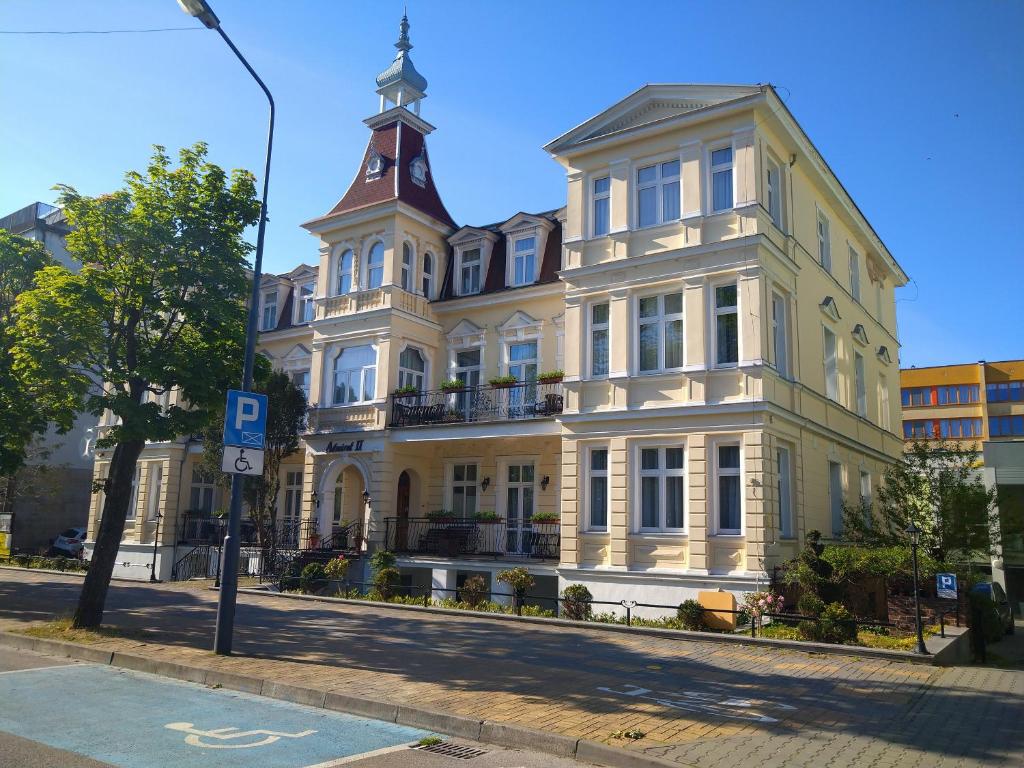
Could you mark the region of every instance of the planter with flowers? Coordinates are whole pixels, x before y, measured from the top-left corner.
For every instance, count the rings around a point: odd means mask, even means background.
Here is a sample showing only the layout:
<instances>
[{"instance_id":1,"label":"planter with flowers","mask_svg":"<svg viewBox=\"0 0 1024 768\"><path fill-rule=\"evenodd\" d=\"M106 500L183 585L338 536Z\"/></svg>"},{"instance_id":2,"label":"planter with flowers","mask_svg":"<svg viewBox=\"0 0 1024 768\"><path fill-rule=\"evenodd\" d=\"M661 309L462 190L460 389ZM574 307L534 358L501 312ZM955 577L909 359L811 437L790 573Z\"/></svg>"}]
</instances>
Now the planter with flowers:
<instances>
[{"instance_id":1,"label":"planter with flowers","mask_svg":"<svg viewBox=\"0 0 1024 768\"><path fill-rule=\"evenodd\" d=\"M466 388L466 385L461 381L457 379L448 379L440 382L439 387L443 392L452 392L461 390Z\"/></svg>"},{"instance_id":2,"label":"planter with flowers","mask_svg":"<svg viewBox=\"0 0 1024 768\"><path fill-rule=\"evenodd\" d=\"M393 396L397 398L401 398L413 396L419 394L419 389L414 385L408 385L396 388L393 392Z\"/></svg>"},{"instance_id":3,"label":"planter with flowers","mask_svg":"<svg viewBox=\"0 0 1024 768\"><path fill-rule=\"evenodd\" d=\"M560 370L552 370L554 371L549 371L538 374L537 379L538 383L547 384L561 383L564 378L564 371Z\"/></svg>"},{"instance_id":4,"label":"planter with flowers","mask_svg":"<svg viewBox=\"0 0 1024 768\"><path fill-rule=\"evenodd\" d=\"M497 389L508 388L515 386L518 382L515 376L511 375L505 375L503 376L498 376L490 379L489 382L490 386Z\"/></svg>"}]
</instances>

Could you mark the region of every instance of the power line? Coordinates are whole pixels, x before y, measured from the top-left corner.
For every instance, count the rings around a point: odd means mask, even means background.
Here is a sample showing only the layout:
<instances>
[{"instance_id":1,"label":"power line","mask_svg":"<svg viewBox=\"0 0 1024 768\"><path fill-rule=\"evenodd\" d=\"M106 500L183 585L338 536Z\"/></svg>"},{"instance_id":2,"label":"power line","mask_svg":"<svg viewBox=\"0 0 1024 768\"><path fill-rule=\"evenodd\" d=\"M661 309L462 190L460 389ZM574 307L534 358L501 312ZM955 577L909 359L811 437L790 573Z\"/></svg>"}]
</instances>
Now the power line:
<instances>
[{"instance_id":1,"label":"power line","mask_svg":"<svg viewBox=\"0 0 1024 768\"><path fill-rule=\"evenodd\" d=\"M9 35L94 35L151 33L185 31L203 31L202 27L196 26L192 27L162 28L136 29L87 30L0 30L0 34Z\"/></svg>"}]
</instances>

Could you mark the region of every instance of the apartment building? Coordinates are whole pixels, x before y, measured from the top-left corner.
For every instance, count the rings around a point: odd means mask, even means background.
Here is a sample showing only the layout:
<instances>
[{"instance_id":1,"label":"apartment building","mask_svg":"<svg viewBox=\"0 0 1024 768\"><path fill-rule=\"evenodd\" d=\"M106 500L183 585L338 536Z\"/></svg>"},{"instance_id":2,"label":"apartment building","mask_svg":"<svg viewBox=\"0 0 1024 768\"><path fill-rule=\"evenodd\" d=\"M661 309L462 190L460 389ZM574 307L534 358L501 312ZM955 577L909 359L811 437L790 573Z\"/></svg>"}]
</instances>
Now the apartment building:
<instances>
[{"instance_id":1,"label":"apartment building","mask_svg":"<svg viewBox=\"0 0 1024 768\"><path fill-rule=\"evenodd\" d=\"M1024 506L1024 360L968 363L904 369L900 372L903 415L903 435L908 444L918 441L951 441L974 446L981 452L979 470L988 487L998 490L1000 515ZM991 564L993 577L1001 582L1014 602L1024 602L1024 540L1019 536L1003 536Z\"/></svg>"},{"instance_id":2,"label":"apartment building","mask_svg":"<svg viewBox=\"0 0 1024 768\"><path fill-rule=\"evenodd\" d=\"M353 182L331 209L303 225L319 242L319 263L263 283L261 351L308 389L311 410L302 452L282 472L281 511L315 525L321 541L356 523L363 553L382 547L395 552L406 585L449 598L468 574L482 574L498 593L497 571L518 564L535 573L537 594L553 595L568 583L585 583L597 599L675 604L705 588L749 592L775 564L795 555L807 530L840 536L842 501L867 492L902 450L894 290L908 279L771 86L646 85L544 147L566 173L566 205L554 211L508 210L486 225L457 224L436 187L426 139L435 129L421 114L428 83L412 64L407 20L403 18L394 62L377 77L378 111L364 121L370 134ZM193 473L190 493L205 488Z\"/></svg>"}]
</instances>

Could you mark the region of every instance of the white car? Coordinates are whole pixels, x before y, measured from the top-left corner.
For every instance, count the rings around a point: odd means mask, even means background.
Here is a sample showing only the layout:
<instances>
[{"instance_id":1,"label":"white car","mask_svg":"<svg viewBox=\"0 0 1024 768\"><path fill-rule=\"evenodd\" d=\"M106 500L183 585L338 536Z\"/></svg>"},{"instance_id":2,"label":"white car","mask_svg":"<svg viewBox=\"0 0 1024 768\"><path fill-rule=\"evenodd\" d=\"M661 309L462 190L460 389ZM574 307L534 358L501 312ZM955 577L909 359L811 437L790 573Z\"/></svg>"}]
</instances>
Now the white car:
<instances>
[{"instance_id":1,"label":"white car","mask_svg":"<svg viewBox=\"0 0 1024 768\"><path fill-rule=\"evenodd\" d=\"M68 557L82 557L83 545L86 535L86 528L82 527L74 527L64 531L55 538L51 546L51 548L55 555L60 555Z\"/></svg>"}]
</instances>

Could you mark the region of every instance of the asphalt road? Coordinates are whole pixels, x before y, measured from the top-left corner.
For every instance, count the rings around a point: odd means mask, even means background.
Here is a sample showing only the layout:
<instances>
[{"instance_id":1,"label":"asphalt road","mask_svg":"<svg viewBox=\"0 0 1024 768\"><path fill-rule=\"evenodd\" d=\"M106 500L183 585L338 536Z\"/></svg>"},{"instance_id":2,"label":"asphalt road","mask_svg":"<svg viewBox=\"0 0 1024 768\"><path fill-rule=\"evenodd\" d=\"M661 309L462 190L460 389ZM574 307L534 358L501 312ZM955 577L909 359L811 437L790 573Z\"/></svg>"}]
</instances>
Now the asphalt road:
<instances>
[{"instance_id":1,"label":"asphalt road","mask_svg":"<svg viewBox=\"0 0 1024 768\"><path fill-rule=\"evenodd\" d=\"M0 650L0 766L7 768L102 768L190 768L215 764L220 768L259 765L263 768L331 768L342 765L363 768L446 768L466 764L465 760L410 748L426 731L234 692L225 691L105 666L74 662L24 651ZM508 750L458 740L457 745L481 750L472 762L473 768L569 768L581 764L540 754Z\"/></svg>"}]
</instances>

